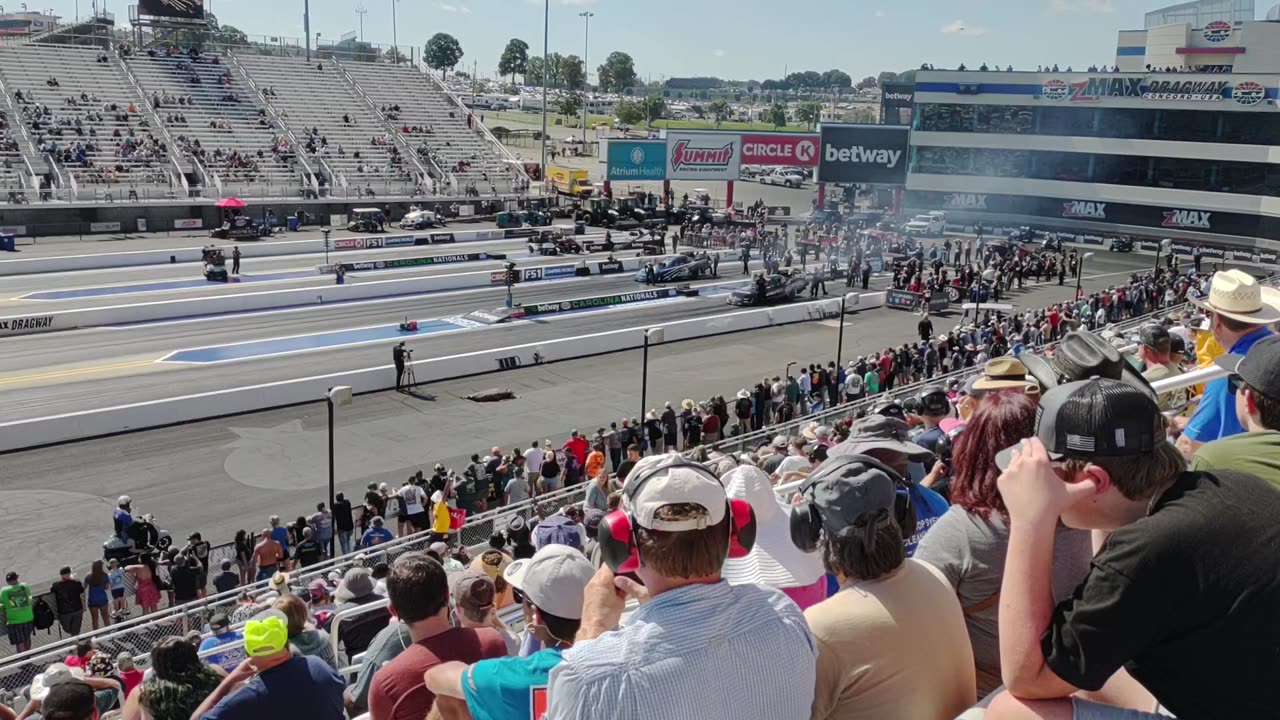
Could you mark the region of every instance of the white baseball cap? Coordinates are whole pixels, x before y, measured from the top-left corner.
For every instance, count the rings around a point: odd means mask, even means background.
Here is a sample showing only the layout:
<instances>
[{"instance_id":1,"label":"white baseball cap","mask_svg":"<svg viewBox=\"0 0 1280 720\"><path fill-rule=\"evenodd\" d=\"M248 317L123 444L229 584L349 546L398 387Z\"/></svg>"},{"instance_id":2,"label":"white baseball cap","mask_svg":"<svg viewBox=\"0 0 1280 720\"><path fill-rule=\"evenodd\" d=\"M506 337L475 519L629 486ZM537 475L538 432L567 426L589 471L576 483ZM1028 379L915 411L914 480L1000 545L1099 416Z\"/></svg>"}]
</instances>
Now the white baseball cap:
<instances>
[{"instance_id":1,"label":"white baseball cap","mask_svg":"<svg viewBox=\"0 0 1280 720\"><path fill-rule=\"evenodd\" d=\"M532 558L516 560L505 569L503 576L509 583L524 594L531 604L551 615L570 620L581 620L584 590L595 573L595 568L582 552L566 545L554 544L539 549Z\"/></svg>"},{"instance_id":2,"label":"white baseball cap","mask_svg":"<svg viewBox=\"0 0 1280 720\"><path fill-rule=\"evenodd\" d=\"M640 526L648 529L671 532L681 532L701 529L718 524L725 518L727 504L724 486L708 469L673 453L646 457L638 461L627 477L623 492L623 507L630 512ZM708 517L683 520L659 520L656 516L659 508L677 504L692 504L705 508Z\"/></svg>"}]
</instances>

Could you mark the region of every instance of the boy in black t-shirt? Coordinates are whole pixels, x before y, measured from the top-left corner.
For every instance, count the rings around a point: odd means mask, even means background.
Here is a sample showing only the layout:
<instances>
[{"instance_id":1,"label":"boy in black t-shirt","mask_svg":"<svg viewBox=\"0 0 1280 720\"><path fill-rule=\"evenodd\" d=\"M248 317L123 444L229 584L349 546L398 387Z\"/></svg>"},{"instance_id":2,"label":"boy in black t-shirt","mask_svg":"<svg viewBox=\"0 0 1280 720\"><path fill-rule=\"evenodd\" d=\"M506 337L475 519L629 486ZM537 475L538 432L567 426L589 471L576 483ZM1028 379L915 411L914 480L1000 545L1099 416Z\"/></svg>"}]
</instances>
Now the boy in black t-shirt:
<instances>
[{"instance_id":1,"label":"boy in black t-shirt","mask_svg":"<svg viewBox=\"0 0 1280 720\"><path fill-rule=\"evenodd\" d=\"M1164 419L1150 393L1120 381L1095 379L1062 385L1043 395L1036 436L998 454L999 488L1009 513L1011 531L1000 599L999 632L1003 680L1008 691L994 700L986 718L1072 718L1086 720L1156 718L1156 704L1182 718L1274 718L1280 706L1280 686L1273 681L1280 669L1280 573L1280 492L1256 476L1226 472L1211 474L1188 472L1178 451L1166 440ZM1054 531L1059 519L1068 526L1111 533L1092 562L1091 571L1072 598L1053 608L1051 585ZM1099 691L1089 701L1072 695L1080 690Z\"/></svg>"}]
</instances>

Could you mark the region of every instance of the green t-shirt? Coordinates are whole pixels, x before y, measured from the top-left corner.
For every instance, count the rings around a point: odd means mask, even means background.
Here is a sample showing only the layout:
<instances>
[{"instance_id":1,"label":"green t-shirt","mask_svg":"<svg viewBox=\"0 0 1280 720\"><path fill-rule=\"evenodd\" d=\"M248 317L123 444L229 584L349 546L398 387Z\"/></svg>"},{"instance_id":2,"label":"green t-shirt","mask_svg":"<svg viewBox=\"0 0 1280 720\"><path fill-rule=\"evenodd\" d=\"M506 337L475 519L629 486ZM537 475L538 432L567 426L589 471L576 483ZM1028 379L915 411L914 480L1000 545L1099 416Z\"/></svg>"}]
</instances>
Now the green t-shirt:
<instances>
[{"instance_id":1,"label":"green t-shirt","mask_svg":"<svg viewBox=\"0 0 1280 720\"><path fill-rule=\"evenodd\" d=\"M1193 457L1190 463L1190 470L1197 471L1232 470L1252 474L1265 480L1280 490L1280 431L1265 430L1234 435L1204 444Z\"/></svg>"},{"instance_id":2,"label":"green t-shirt","mask_svg":"<svg viewBox=\"0 0 1280 720\"><path fill-rule=\"evenodd\" d=\"M873 394L879 392L879 373L873 370L867 372L864 376L864 382L867 394Z\"/></svg>"},{"instance_id":3,"label":"green t-shirt","mask_svg":"<svg viewBox=\"0 0 1280 720\"><path fill-rule=\"evenodd\" d=\"M3 609L6 624L15 625L33 622L34 618L31 593L27 585L19 583L15 585L9 585L0 590L0 609Z\"/></svg>"}]
</instances>

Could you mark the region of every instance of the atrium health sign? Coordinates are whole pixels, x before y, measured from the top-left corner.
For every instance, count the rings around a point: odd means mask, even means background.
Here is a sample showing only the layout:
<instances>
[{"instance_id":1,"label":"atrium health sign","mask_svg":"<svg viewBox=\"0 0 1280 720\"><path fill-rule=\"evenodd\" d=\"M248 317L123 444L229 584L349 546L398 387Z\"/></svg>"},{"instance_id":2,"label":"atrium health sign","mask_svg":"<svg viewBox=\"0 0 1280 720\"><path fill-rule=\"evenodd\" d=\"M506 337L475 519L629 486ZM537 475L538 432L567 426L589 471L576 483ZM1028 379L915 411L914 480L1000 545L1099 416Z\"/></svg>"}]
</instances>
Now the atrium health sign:
<instances>
[{"instance_id":1,"label":"atrium health sign","mask_svg":"<svg viewBox=\"0 0 1280 720\"><path fill-rule=\"evenodd\" d=\"M739 178L741 161L742 138L738 133L691 133L675 132L668 133L666 152L666 175L668 179L681 180L732 181Z\"/></svg>"},{"instance_id":2,"label":"atrium health sign","mask_svg":"<svg viewBox=\"0 0 1280 720\"><path fill-rule=\"evenodd\" d=\"M666 178L666 167L665 155L667 144L663 141L630 141L610 140L608 144L606 179L613 181L660 181Z\"/></svg>"}]
</instances>

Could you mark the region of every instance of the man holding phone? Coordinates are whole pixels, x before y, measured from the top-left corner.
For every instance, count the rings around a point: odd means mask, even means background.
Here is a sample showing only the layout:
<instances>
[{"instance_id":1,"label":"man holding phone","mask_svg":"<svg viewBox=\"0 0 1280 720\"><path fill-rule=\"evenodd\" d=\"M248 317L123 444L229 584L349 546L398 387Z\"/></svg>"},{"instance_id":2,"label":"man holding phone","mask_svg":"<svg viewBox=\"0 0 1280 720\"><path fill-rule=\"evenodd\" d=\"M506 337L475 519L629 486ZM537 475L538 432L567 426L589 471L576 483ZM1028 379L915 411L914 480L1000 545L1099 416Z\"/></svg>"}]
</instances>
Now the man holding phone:
<instances>
[{"instance_id":1,"label":"man holding phone","mask_svg":"<svg viewBox=\"0 0 1280 720\"><path fill-rule=\"evenodd\" d=\"M1122 381L1096 378L1057 386L1043 396L1035 436L996 455L1003 472L997 484L1009 512L1011 530L999 607L999 643L1005 693L994 699L986 719L1033 718L1092 720L1158 718L1157 705L1180 717L1271 717L1280 705L1280 687L1273 681L1280 668L1280 614L1280 583L1275 568L1280 565L1280 494L1264 480L1239 472L1188 472L1179 451L1166 440L1165 420L1150 394ZM1072 597L1054 608L1051 583L1055 530L1059 520L1070 527L1110 533L1093 560L1091 571Z\"/></svg>"}]
</instances>

